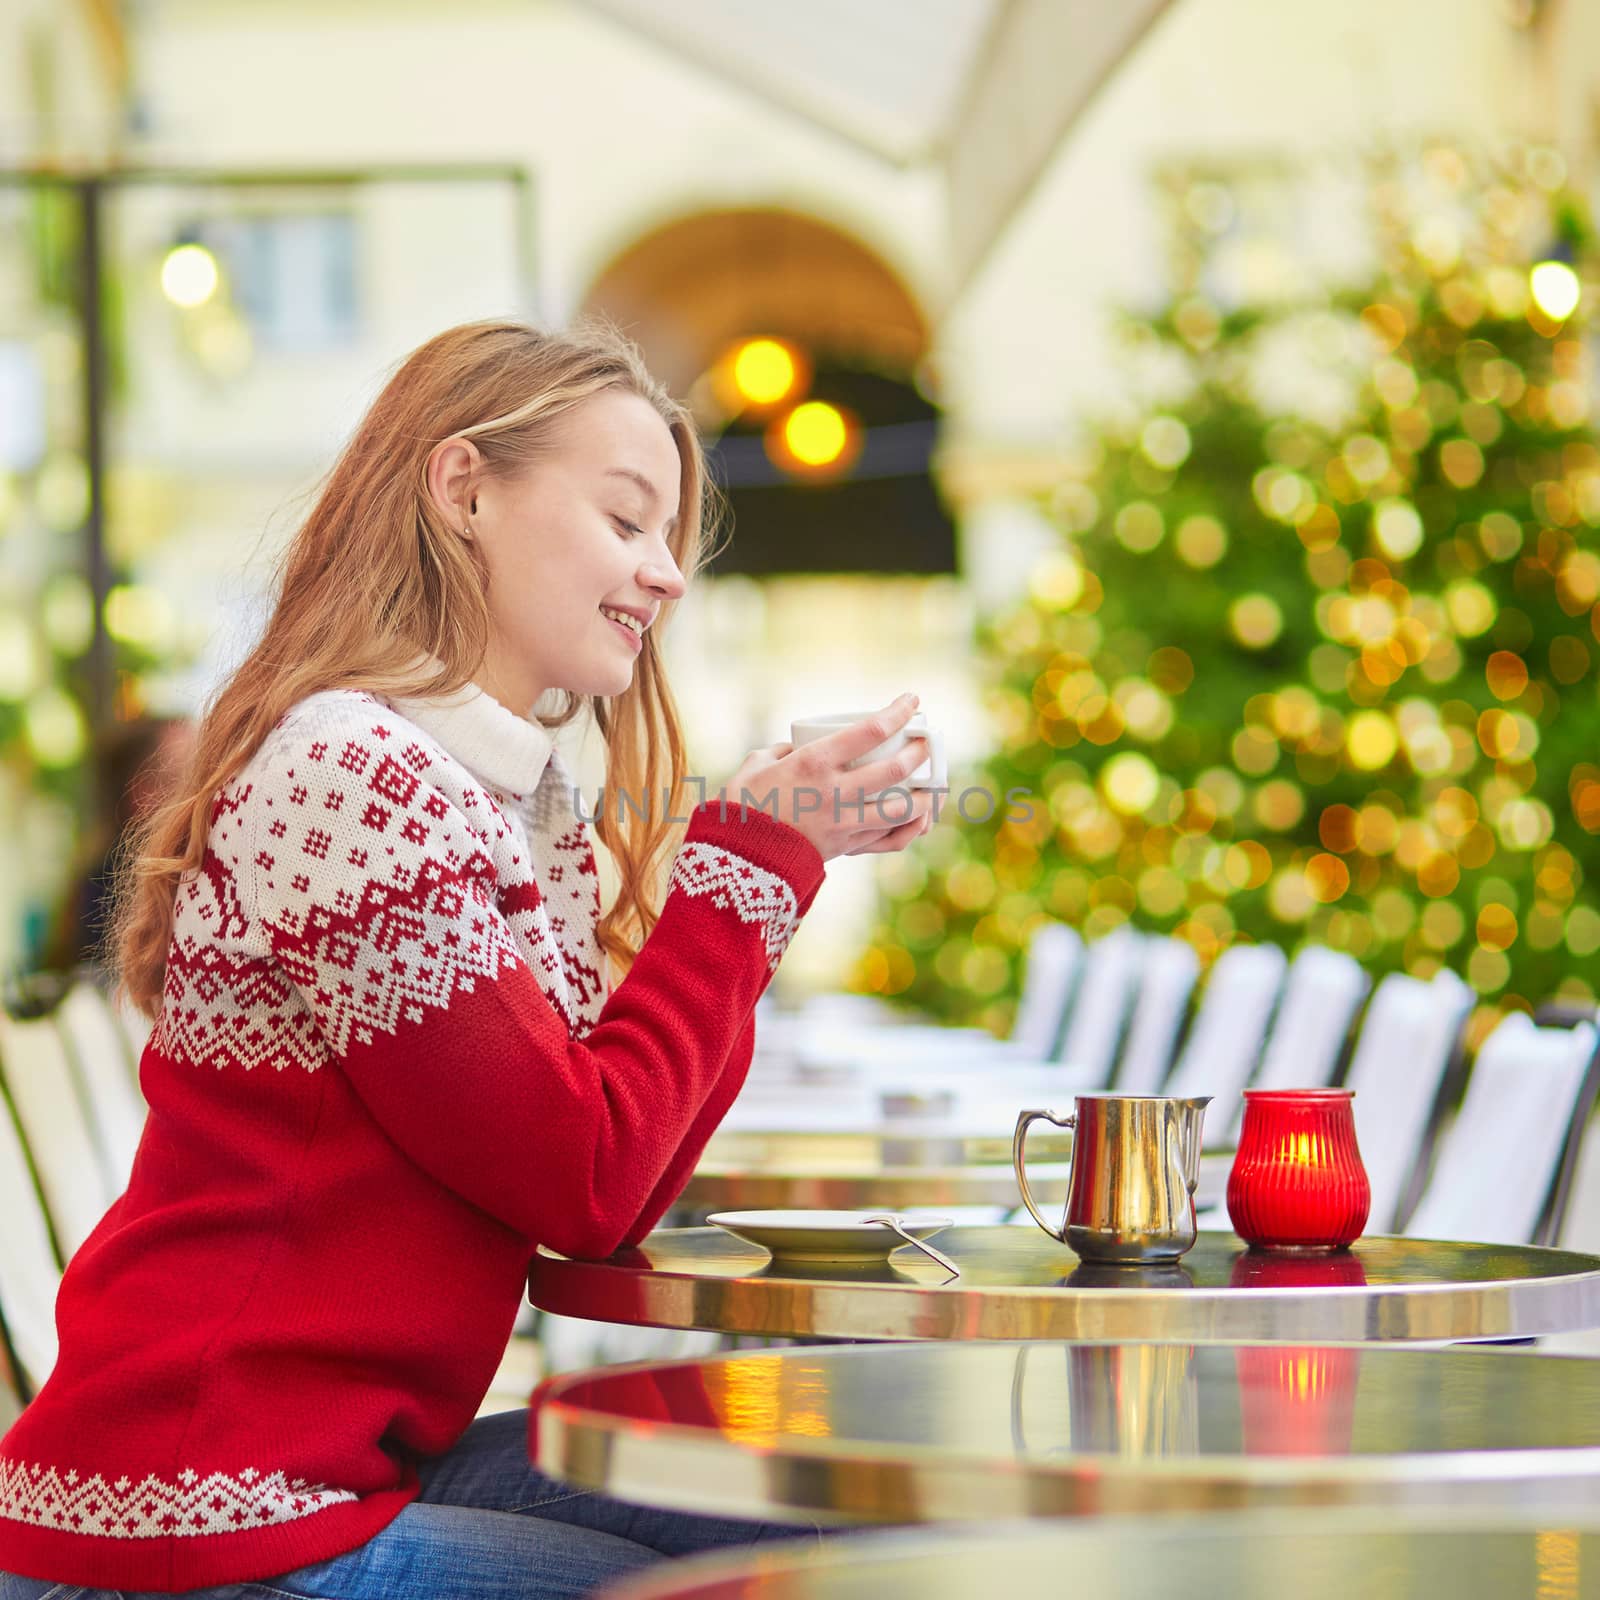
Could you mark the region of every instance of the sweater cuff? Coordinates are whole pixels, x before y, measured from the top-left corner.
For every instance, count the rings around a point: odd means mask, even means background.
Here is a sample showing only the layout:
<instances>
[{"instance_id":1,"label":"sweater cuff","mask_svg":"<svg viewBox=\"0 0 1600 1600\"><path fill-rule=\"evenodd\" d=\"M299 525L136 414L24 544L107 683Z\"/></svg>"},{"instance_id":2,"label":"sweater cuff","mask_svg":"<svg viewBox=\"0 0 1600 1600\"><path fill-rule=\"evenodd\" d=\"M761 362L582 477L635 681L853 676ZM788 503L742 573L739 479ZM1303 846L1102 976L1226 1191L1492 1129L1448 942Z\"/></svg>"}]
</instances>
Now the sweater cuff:
<instances>
[{"instance_id":1,"label":"sweater cuff","mask_svg":"<svg viewBox=\"0 0 1600 1600\"><path fill-rule=\"evenodd\" d=\"M756 866L785 879L802 907L809 905L824 878L824 860L809 839L796 828L752 807L741 808L734 802L707 801L694 809L685 837L685 843L701 843L733 853Z\"/></svg>"}]
</instances>

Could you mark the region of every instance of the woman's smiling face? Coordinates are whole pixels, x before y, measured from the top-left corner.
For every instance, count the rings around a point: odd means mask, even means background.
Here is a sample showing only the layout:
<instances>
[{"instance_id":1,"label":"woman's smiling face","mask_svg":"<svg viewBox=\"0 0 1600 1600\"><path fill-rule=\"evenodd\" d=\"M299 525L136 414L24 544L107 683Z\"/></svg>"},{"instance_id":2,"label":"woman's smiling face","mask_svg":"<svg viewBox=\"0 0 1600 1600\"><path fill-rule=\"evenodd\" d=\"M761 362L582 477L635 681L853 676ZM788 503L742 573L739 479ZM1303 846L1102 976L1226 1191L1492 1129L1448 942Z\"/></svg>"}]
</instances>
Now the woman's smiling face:
<instances>
[{"instance_id":1,"label":"woman's smiling face","mask_svg":"<svg viewBox=\"0 0 1600 1600\"><path fill-rule=\"evenodd\" d=\"M566 689L585 696L618 696L630 686L643 631L653 624L663 604L682 596L686 583L674 557L682 471L677 445L667 424L648 402L628 390L610 389L590 398L564 417L550 446L535 463L509 478L472 473L470 528L488 566L491 643L476 680L505 706L525 714L546 689ZM450 471L448 444L429 475Z\"/></svg>"}]
</instances>

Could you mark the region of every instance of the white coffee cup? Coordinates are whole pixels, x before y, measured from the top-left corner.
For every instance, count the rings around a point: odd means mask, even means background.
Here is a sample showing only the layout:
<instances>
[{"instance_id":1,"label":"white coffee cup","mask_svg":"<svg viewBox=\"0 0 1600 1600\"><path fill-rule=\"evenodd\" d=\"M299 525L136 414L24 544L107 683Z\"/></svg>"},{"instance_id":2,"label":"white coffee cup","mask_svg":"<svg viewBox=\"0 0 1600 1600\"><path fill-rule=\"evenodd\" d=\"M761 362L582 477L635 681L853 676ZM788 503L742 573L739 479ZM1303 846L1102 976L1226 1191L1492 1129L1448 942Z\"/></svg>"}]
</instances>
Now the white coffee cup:
<instances>
[{"instance_id":1,"label":"white coffee cup","mask_svg":"<svg viewBox=\"0 0 1600 1600\"><path fill-rule=\"evenodd\" d=\"M902 729L849 764L851 770L888 758L900 749L911 737L927 739L930 756L899 786L908 789L945 788L948 781L945 739L942 731L929 728L925 715L917 711ZM816 714L791 723L791 739L796 747L831 735L852 724L865 720L870 712Z\"/></svg>"}]
</instances>

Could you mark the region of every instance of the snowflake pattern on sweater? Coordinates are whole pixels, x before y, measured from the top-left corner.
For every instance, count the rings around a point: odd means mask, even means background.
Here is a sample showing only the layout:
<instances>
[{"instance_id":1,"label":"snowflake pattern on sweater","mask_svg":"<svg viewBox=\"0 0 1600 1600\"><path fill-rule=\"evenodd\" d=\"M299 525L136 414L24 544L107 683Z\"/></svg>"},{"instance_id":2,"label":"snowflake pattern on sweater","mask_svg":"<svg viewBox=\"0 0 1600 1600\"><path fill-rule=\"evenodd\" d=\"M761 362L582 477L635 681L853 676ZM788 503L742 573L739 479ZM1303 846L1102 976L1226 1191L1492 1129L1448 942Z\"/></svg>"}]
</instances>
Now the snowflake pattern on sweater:
<instances>
[{"instance_id":1,"label":"snowflake pattern on sweater","mask_svg":"<svg viewBox=\"0 0 1600 1600\"><path fill-rule=\"evenodd\" d=\"M311 1486L283 1474L246 1468L234 1474L183 1472L172 1482L151 1475L137 1481L123 1475L110 1484L100 1475L0 1460L0 1516L53 1528L119 1538L194 1537L292 1521L338 1503L356 1500L354 1493Z\"/></svg>"},{"instance_id":2,"label":"snowflake pattern on sweater","mask_svg":"<svg viewBox=\"0 0 1600 1600\"><path fill-rule=\"evenodd\" d=\"M161 1026L163 1044L176 1058L250 1070L264 1062L315 1071L327 1058L449 1005L452 995L523 960L574 1035L587 1034L606 996L595 928L600 906L593 847L571 804L572 782L553 752L532 797L491 792L434 742L417 738L395 711L368 695L316 696L291 713L214 805L206 861L178 891ZM564 809L567 827L535 829L530 818L559 822ZM313 997L312 1010L298 1003L294 986Z\"/></svg>"}]
</instances>

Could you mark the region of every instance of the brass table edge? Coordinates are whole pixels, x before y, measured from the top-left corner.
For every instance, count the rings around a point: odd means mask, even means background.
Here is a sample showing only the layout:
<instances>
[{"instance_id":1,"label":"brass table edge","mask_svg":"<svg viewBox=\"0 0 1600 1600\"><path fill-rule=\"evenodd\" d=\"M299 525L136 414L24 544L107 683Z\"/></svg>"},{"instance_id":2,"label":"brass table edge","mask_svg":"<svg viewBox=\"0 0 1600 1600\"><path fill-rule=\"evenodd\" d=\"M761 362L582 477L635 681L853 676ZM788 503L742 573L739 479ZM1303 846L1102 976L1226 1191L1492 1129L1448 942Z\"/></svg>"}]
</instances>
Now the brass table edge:
<instances>
[{"instance_id":1,"label":"brass table edge","mask_svg":"<svg viewBox=\"0 0 1600 1600\"><path fill-rule=\"evenodd\" d=\"M1336 1457L1218 1457L1182 1462L1083 1451L1044 1461L967 1457L930 1446L903 1444L891 1448L811 1438L803 1445L757 1434L747 1443L688 1425L589 1412L559 1396L563 1378L554 1378L536 1392L535 1463L547 1475L582 1488L669 1509L842 1525L897 1521L955 1522L974 1516L1056 1516L1294 1505L1364 1506L1429 1503L1431 1495L1458 1495L1474 1489L1535 1493L1591 1483L1600 1493L1600 1445ZM741 1492L696 1487L696 1467L715 1460L723 1470L712 1475L726 1483L730 1471L747 1481ZM846 1472L854 1504L842 1507L828 1498L829 1477Z\"/></svg>"},{"instance_id":2,"label":"brass table edge","mask_svg":"<svg viewBox=\"0 0 1600 1600\"><path fill-rule=\"evenodd\" d=\"M958 1337L977 1340L1040 1339L1203 1344L1356 1344L1471 1341L1544 1336L1600 1325L1600 1267L1561 1275L1472 1283L1333 1285L1317 1288L1195 1286L1183 1290L1058 1286L943 1284L908 1278L903 1284L801 1277L727 1276L569 1260L541 1251L530 1268L527 1288L531 1304L561 1314L595 1318L597 1310L564 1293L593 1275L611 1301L631 1297L636 1305L626 1324L705 1329L733 1334L878 1340ZM960 1309L982 1302L1037 1309L1037 1332L997 1326L989 1332ZM770 1305L759 1315L742 1315L729 1301L743 1291L753 1300L778 1300L775 1288L801 1298L822 1317L774 1319ZM1176 1327L1128 1331L1080 1326L1084 1311L1096 1322L1131 1313L1145 1316L1170 1309L1180 1321ZM1307 1306L1296 1326L1267 1331L1244 1324L1250 1308L1298 1302ZM1316 1308L1362 1307L1361 1327L1330 1331L1314 1325ZM865 1297L876 1315L828 1315L828 1296ZM1591 1260L1575 1252L1518 1246L1529 1253ZM1384 1324L1412 1307L1424 1312L1397 1327ZM1472 1315L1447 1316L1454 1298ZM877 1331L897 1311L899 1327ZM1063 1261L1076 1265L1078 1259L1063 1247ZM988 1323L1015 1321L996 1314Z\"/></svg>"}]
</instances>

